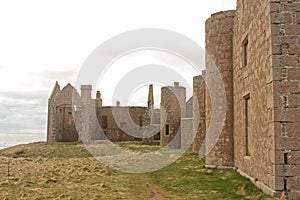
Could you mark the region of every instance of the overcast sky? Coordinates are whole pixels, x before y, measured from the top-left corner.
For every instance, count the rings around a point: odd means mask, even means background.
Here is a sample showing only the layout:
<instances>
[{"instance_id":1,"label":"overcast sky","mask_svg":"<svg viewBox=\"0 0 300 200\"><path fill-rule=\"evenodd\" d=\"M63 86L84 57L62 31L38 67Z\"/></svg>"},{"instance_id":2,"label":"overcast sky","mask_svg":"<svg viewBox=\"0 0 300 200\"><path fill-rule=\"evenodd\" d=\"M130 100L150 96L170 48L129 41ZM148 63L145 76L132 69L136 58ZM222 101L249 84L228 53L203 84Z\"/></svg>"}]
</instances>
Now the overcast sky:
<instances>
[{"instance_id":1,"label":"overcast sky","mask_svg":"<svg viewBox=\"0 0 300 200\"><path fill-rule=\"evenodd\" d=\"M86 58L100 44L115 35L138 28L159 28L172 30L187 36L203 47L205 43L204 27L205 21L211 14L218 11L235 9L235 0L212 0L208 1L194 0L155 0L147 1L139 0L73 1L54 0L48 1L33 0L8 1L0 0L0 133L46 133L47 101L56 80L62 87L69 82L73 84L76 79L78 71ZM104 104L109 104L110 96L109 92L103 89L105 82L98 88L101 89ZM137 93L133 95L132 103L141 104L142 99ZM160 98L156 94L156 99Z\"/></svg>"}]
</instances>

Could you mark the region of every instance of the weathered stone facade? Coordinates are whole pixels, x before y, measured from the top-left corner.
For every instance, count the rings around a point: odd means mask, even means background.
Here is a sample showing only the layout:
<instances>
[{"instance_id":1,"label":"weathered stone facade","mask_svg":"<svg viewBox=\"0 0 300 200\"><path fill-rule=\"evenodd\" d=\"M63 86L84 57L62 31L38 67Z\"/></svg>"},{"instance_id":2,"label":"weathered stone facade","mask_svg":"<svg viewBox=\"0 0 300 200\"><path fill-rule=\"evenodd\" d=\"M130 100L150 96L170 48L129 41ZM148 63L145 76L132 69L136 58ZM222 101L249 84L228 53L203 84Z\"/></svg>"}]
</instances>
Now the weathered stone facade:
<instances>
[{"instance_id":1,"label":"weathered stone facade","mask_svg":"<svg viewBox=\"0 0 300 200\"><path fill-rule=\"evenodd\" d=\"M203 156L205 155L205 137L206 123L205 108L206 100L205 96L206 90L206 86L204 78L203 78L205 72L203 71L202 73L203 75L197 76L193 78L193 134L194 138L192 146L193 152L198 153Z\"/></svg>"},{"instance_id":2,"label":"weathered stone facade","mask_svg":"<svg viewBox=\"0 0 300 200\"><path fill-rule=\"evenodd\" d=\"M272 68L271 63L271 32L269 6L270 1L261 1L260 3L247 1L243 4L238 1L235 21L233 47L234 45L234 54L233 63L234 69L233 73L234 81L234 132L239 134L235 134L235 166L242 172L262 183L269 188L269 192L273 193L277 190L284 190L275 186L276 178L276 170L273 166L272 160L275 153L274 144L275 138L272 119L272 112L273 87L270 81L271 77L270 73Z\"/></svg>"},{"instance_id":3,"label":"weathered stone facade","mask_svg":"<svg viewBox=\"0 0 300 200\"><path fill-rule=\"evenodd\" d=\"M102 107L102 101L100 92L98 91L96 95L96 99L91 98L92 85L85 85L81 86L81 96L77 93L74 87L69 84L61 90L57 82L56 83L48 102L48 117L47 140L48 143L57 142L65 142L78 141L89 142L93 140L106 139L113 141L123 141L136 139L135 137L127 134L125 132L129 133L128 128L130 123L134 125L134 127L142 127L143 117L146 111L146 107L111 106ZM113 114L118 115L118 121L115 120Z\"/></svg>"},{"instance_id":4,"label":"weathered stone facade","mask_svg":"<svg viewBox=\"0 0 300 200\"><path fill-rule=\"evenodd\" d=\"M228 167L234 167L243 175L249 178L260 188L267 193L276 196L284 195L289 199L300 199L300 107L300 17L300 0L264 0L260 1L244 0L237 0L237 11L227 11L214 14L206 21L206 68L205 81L207 85L206 92L200 91L203 86L195 77L194 82L194 99L199 90L205 98L206 134L206 162L207 166ZM216 144L211 150L207 148L209 144L207 140L213 141L215 138L211 136L215 131L208 132L209 125L215 119L211 118L215 112L220 112L222 107L226 108L224 127ZM220 90L220 86L212 84L217 78L217 74L221 76L226 93L226 101L216 109L212 109L214 97L210 96L214 91ZM198 142L194 141L194 148L199 149ZM218 70L213 70L214 65ZM204 112L201 110L193 112Z\"/></svg>"},{"instance_id":5,"label":"weathered stone facade","mask_svg":"<svg viewBox=\"0 0 300 200\"><path fill-rule=\"evenodd\" d=\"M275 149L271 161L275 170L272 175L275 179L271 186L277 190L283 190L287 191L287 196L291 199L300 199L300 124L300 0L292 1L272 1L266 10L270 12L271 28L270 41L271 39L271 59L270 82L273 86L272 102L273 108L270 105L272 112L272 125L271 129L274 129L275 143L274 147Z\"/></svg>"},{"instance_id":6,"label":"weathered stone facade","mask_svg":"<svg viewBox=\"0 0 300 200\"><path fill-rule=\"evenodd\" d=\"M73 117L72 104L72 99L73 91L75 96L79 96L74 90L74 88L69 84L61 90L57 82L56 82L55 86L50 97L48 101L48 118L47 137L47 141L50 143L60 141L78 141L78 136L75 125Z\"/></svg>"},{"instance_id":7,"label":"weathered stone facade","mask_svg":"<svg viewBox=\"0 0 300 200\"><path fill-rule=\"evenodd\" d=\"M190 110L192 111L191 99L186 104L186 91L184 87L179 86L179 83L175 83L175 87L169 86L162 88L164 94L162 100L168 113L160 112L160 109L154 109L153 94L153 86L149 85L148 107L125 106L121 106L119 101L116 106L102 106L101 92L97 91L96 95L96 99L91 99L92 85L81 85L81 95L78 94L74 87L69 84L61 91L57 81L48 102L48 121L47 140L49 143L56 142L64 142L75 141L90 142L94 140L126 141L131 140L142 140L144 143L149 144L160 142L162 146L165 146L173 139L177 132L179 133L173 143L172 148L180 148L181 145L180 130L181 119L186 116L186 105L190 105ZM162 116L164 124L166 119L170 132L170 136L164 137L163 133L160 126ZM192 130L192 119L190 118L188 125L185 130L185 141L191 140Z\"/></svg>"},{"instance_id":8,"label":"weathered stone facade","mask_svg":"<svg viewBox=\"0 0 300 200\"><path fill-rule=\"evenodd\" d=\"M131 120L134 122L137 127L132 127L138 129L140 126L142 129L143 123L143 117L146 111L146 107L136 107L116 106L106 106L108 107L104 107L98 108L98 114L99 112L98 118L100 125L105 134L110 141L128 141L136 139L140 139L133 136L125 133L131 133L128 129L132 128L131 124ZM115 119L114 115L117 115L118 117L119 118ZM129 111L129 116L128 114Z\"/></svg>"},{"instance_id":9,"label":"weathered stone facade","mask_svg":"<svg viewBox=\"0 0 300 200\"><path fill-rule=\"evenodd\" d=\"M235 32L234 39L234 55L243 55L234 57L234 71L233 76L235 80L234 88L235 122L235 132L245 132L245 120L240 118L245 110L245 95L249 94L249 108L248 143L249 155L244 158L246 149L241 147L245 142L245 136L235 134L235 144L236 148L235 153L236 166L245 173L255 178L267 186L266 190L275 195L281 191L285 191L291 199L295 199L300 198L300 179L300 165L291 160L291 154L299 154L300 146L300 134L299 129L287 129L298 123L300 118L299 111L299 88L295 90L295 85L299 85L300 77L299 53L300 25L297 21L297 11L300 12L300 1L263 1L260 3L249 2L242 4L238 1L237 8L238 11L235 22L235 30L240 30ZM247 49L243 49L243 41L248 41ZM246 64L242 62L243 57L247 60ZM247 54L246 59L243 50ZM298 43L294 40L298 38ZM251 11L256 10L255 14Z\"/></svg>"},{"instance_id":10,"label":"weathered stone facade","mask_svg":"<svg viewBox=\"0 0 300 200\"><path fill-rule=\"evenodd\" d=\"M87 136L87 140L99 139L96 124L100 124L108 139L114 141L135 139L137 137L128 135L123 130L132 118L137 130L147 126L160 126L160 146L171 148L189 148L189 138L194 137L192 147L193 151L206 156L206 166L211 167L225 167L235 168L241 174L249 178L266 193L276 196L284 195L290 199L300 199L300 63L300 0L238 0L236 11L226 11L213 14L206 22L206 70L199 76L194 77L193 90L193 97L186 103L186 90L177 83L161 88L161 110L153 109L153 92L150 85L148 101L148 107L123 107L119 106L102 107L101 95L99 91L95 100L90 98L91 86L84 86L80 97L75 90L75 99L79 99L78 112L85 112L87 123L83 122L72 113L72 99L70 95L75 89L69 84L61 90L57 83L54 88L49 100L48 113L48 135L46 139L50 142L79 140L73 121L73 116L82 123L88 124L88 127L80 127L81 130L91 128L93 133ZM113 116L113 109L121 119L117 123ZM148 140L144 138L144 143L153 143L153 136ZM90 114L96 109L96 117ZM225 112L224 121L220 115Z\"/></svg>"},{"instance_id":11,"label":"weathered stone facade","mask_svg":"<svg viewBox=\"0 0 300 200\"><path fill-rule=\"evenodd\" d=\"M181 148L181 142L180 127L181 119L185 117L186 113L186 88L179 86L179 83L175 82L173 86L161 87L161 107L160 105L161 112L161 132L160 143L162 147L177 148Z\"/></svg>"},{"instance_id":12,"label":"weathered stone facade","mask_svg":"<svg viewBox=\"0 0 300 200\"><path fill-rule=\"evenodd\" d=\"M220 130L213 130L214 134L207 135L206 140L207 153L206 158L206 164L210 166L233 166L234 161L233 146L233 91L232 68L232 42L234 21L235 11L226 11L213 14L211 18L206 21L206 68L205 79L210 88L206 92L206 96L211 98L206 98L206 118L210 120L206 122L214 121L214 127L209 127L210 123L206 123L206 130L218 127L215 123L219 123L222 128L221 133L215 133ZM223 111L226 111L225 121L220 120L218 113ZM225 91L225 95L221 92L224 87ZM220 83L215 80L221 79ZM215 96L211 96L213 92ZM223 94L225 98L221 98ZM214 105L214 111L212 109Z\"/></svg>"}]
</instances>

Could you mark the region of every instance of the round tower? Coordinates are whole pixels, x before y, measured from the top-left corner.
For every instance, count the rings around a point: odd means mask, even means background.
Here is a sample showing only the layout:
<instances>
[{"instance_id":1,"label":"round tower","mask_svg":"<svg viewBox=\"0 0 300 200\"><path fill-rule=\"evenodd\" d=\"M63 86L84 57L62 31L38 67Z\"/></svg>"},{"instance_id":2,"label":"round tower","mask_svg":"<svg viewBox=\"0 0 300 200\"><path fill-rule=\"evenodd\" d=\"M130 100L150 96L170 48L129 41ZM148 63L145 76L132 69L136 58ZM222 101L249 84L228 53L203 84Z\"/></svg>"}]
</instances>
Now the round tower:
<instances>
[{"instance_id":1,"label":"round tower","mask_svg":"<svg viewBox=\"0 0 300 200\"><path fill-rule=\"evenodd\" d=\"M181 137L180 132L180 126L181 118L185 118L186 108L186 88L179 86L179 82L175 82L173 86L162 87L161 90L161 132L160 143L162 147L175 148L180 148L181 141L180 140Z\"/></svg>"},{"instance_id":2,"label":"round tower","mask_svg":"<svg viewBox=\"0 0 300 200\"><path fill-rule=\"evenodd\" d=\"M206 152L206 165L211 166L234 167L234 154L233 131L233 59L232 55L233 47L233 32L235 11L225 11L213 14L206 22L206 71L205 80L208 87L206 91ZM225 113L226 110L225 122L222 118L221 113Z\"/></svg>"}]
</instances>

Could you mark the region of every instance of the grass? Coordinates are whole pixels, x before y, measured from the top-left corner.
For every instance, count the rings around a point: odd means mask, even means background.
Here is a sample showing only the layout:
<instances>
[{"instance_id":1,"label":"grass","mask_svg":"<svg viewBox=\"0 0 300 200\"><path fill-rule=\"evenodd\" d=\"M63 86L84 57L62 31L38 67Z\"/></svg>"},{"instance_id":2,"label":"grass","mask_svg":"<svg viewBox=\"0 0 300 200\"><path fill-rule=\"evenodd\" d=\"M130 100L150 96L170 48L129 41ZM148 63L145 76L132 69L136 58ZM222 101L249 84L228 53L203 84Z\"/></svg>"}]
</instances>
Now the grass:
<instances>
[{"instance_id":1,"label":"grass","mask_svg":"<svg viewBox=\"0 0 300 200\"><path fill-rule=\"evenodd\" d=\"M80 143L58 143L50 145L45 143L36 143L27 145L20 145L6 149L0 150L0 199L114 199L150 199L153 195L153 188L160 194L170 199L270 199L274 199L260 192L249 180L242 177L233 170L226 170L206 169L204 166L204 160L199 158L196 154L188 151L178 160L169 166L154 172L139 174L121 172L108 167L100 163L91 156ZM116 144L124 149L133 151L148 152L158 150L158 146L152 146L144 145L138 142L121 142ZM8 175L8 162L10 170Z\"/></svg>"},{"instance_id":2,"label":"grass","mask_svg":"<svg viewBox=\"0 0 300 200\"><path fill-rule=\"evenodd\" d=\"M160 149L158 145L147 145L142 143L138 141L134 141L132 142L116 142L117 145L122 148L122 149L131 151L135 152L139 152L146 153L158 150Z\"/></svg>"},{"instance_id":3,"label":"grass","mask_svg":"<svg viewBox=\"0 0 300 200\"><path fill-rule=\"evenodd\" d=\"M153 184L158 186L164 190L175 194L183 199L272 199L272 198L264 194L258 189L247 179L241 176L233 170L228 170L208 169L203 166L205 166L204 159L200 159L192 152L188 151L177 161L166 168L157 171L150 174L151 180Z\"/></svg>"}]
</instances>

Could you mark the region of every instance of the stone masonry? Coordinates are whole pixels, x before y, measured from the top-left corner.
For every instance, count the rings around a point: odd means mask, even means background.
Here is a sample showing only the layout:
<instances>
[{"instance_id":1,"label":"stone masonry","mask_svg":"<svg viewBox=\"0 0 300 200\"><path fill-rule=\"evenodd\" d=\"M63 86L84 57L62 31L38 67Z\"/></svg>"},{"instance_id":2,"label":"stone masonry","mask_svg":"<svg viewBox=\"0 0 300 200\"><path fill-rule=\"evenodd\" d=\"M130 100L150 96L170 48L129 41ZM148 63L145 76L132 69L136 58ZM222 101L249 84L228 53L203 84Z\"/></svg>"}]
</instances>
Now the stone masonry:
<instances>
[{"instance_id":1,"label":"stone masonry","mask_svg":"<svg viewBox=\"0 0 300 200\"><path fill-rule=\"evenodd\" d=\"M48 119L47 136L47 140L49 143L61 141L78 141L78 136L75 125L73 117L72 104L72 99L73 91L75 96L79 97L78 93L74 92L74 88L69 84L61 90L57 82L56 83L50 97L48 101Z\"/></svg>"},{"instance_id":2,"label":"stone masonry","mask_svg":"<svg viewBox=\"0 0 300 200\"><path fill-rule=\"evenodd\" d=\"M205 81L203 77L205 72L203 70L202 75L200 75L193 78L193 109L193 132L195 139L194 137L192 148L193 152L198 153L203 156L205 155L205 132L206 128L205 115L205 96L206 86Z\"/></svg>"},{"instance_id":3,"label":"stone masonry","mask_svg":"<svg viewBox=\"0 0 300 200\"><path fill-rule=\"evenodd\" d=\"M206 96L211 98L206 98L206 116L209 121L214 121L214 127L209 127L210 123L206 123L206 130L218 127L215 123L219 123L223 128L219 136L218 130L212 130L213 134L207 135L206 140L207 153L206 158L206 165L211 166L233 166L234 162L233 145L233 95L232 64L232 42L233 30L235 11L226 11L213 14L211 18L206 21L206 69L205 80L210 86L210 90L206 90ZM224 125L222 120L218 119L218 113L224 110L226 114ZM225 90L224 99L221 98L222 93L218 92L224 87ZM218 77L223 81L219 83L215 81ZM214 108L212 111L212 102L214 104ZM212 93L214 93L214 98L213 98Z\"/></svg>"},{"instance_id":4,"label":"stone masonry","mask_svg":"<svg viewBox=\"0 0 300 200\"><path fill-rule=\"evenodd\" d=\"M132 118L134 124L138 127L142 127L143 121L143 117L146 111L146 107L132 107L116 105L118 106L102 106L101 93L97 90L96 99L91 98L92 85L81 85L81 95L78 94L74 87L69 84L61 90L57 82L56 83L48 102L48 117L47 138L47 142L51 143L54 142L69 142L76 141L89 142L93 140L108 139L112 141L124 141L137 139L133 136L127 134L122 130L128 128ZM113 112L119 116L119 121L114 120ZM129 111L129 117L125 114Z\"/></svg>"},{"instance_id":5,"label":"stone masonry","mask_svg":"<svg viewBox=\"0 0 300 200\"><path fill-rule=\"evenodd\" d=\"M294 200L300 199L300 66L300 0L237 0L236 10L224 11L213 14L206 22L206 70L193 79L193 97L186 103L186 89L175 82L173 86L166 86L161 88L161 104L160 109L153 109L153 86L149 86L148 107L131 107L121 106L119 101L116 106L103 106L100 91L96 95L96 99L91 99L91 86L82 86L80 96L70 84L61 89L57 82L48 101L48 116L47 139L48 143L63 141L79 141L78 132L84 135L84 140L109 139L113 141L142 139L146 143L151 143L159 138L161 147L172 148L186 148L190 146L189 139L194 138L191 148L202 156L206 155L206 167L233 168L248 178L263 191L274 196L282 196ZM158 134L148 140L142 132L141 137L137 137L126 134L123 130L130 124L129 117L134 122L136 129L143 131L145 126L151 125ZM115 122L112 112L113 108L118 114L121 121ZM72 108L72 100L76 101L76 109ZM75 122L81 124L76 131Z\"/></svg>"},{"instance_id":6,"label":"stone masonry","mask_svg":"<svg viewBox=\"0 0 300 200\"><path fill-rule=\"evenodd\" d=\"M131 106L133 107L123 106L107 106L99 108L98 107L99 111L98 120L105 134L110 141L131 141L137 139L138 139L131 135L125 133L130 133L130 131L125 131L131 128L130 123L131 119L135 124L136 126L141 127L143 126L143 117L146 111L146 107L139 107ZM118 115L118 119L115 119L114 115ZM128 111L129 113L129 118L128 115Z\"/></svg>"},{"instance_id":7,"label":"stone masonry","mask_svg":"<svg viewBox=\"0 0 300 200\"><path fill-rule=\"evenodd\" d=\"M161 87L161 107L160 105L161 112L161 132L160 143L162 147L176 148L180 148L181 144L180 125L181 119L185 117L186 109L186 88L179 86L179 82L175 82L173 86Z\"/></svg>"},{"instance_id":8,"label":"stone masonry","mask_svg":"<svg viewBox=\"0 0 300 200\"><path fill-rule=\"evenodd\" d=\"M277 190L282 190L286 191L287 195L290 199L300 199L300 111L300 0L288 1L273 1L266 8L270 16L271 31L269 36L271 43L271 59L268 64L271 64L270 74L268 82L273 88L272 99L267 106L272 111L272 115L270 129L274 129L275 143L274 148L275 152L272 153L272 161L274 171L272 175L274 181L271 186Z\"/></svg>"},{"instance_id":9,"label":"stone masonry","mask_svg":"<svg viewBox=\"0 0 300 200\"><path fill-rule=\"evenodd\" d=\"M203 86L196 77L194 81L194 95L200 92L206 100L205 110L204 114L206 123L205 137L207 154L206 161L207 166L224 167L234 167L243 175L249 178L260 188L265 192L274 196L284 196L288 199L300 199L300 82L300 0L263 0L259 1L247 0L237 0L237 11L227 11L214 14L206 21L206 72L205 76L206 92L200 90ZM226 107L226 116L223 130L214 147L208 151L207 147L214 138L214 131L208 132L209 125L214 119L213 114L224 106ZM217 84L211 84L218 79L218 73L222 79L226 94L226 101L216 109L212 109L214 98L211 94L222 87ZM199 145L194 141L194 148L199 149ZM217 67L217 71L213 69L213 65Z\"/></svg>"}]
</instances>

